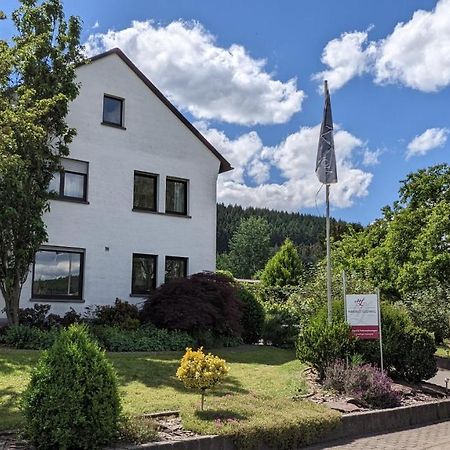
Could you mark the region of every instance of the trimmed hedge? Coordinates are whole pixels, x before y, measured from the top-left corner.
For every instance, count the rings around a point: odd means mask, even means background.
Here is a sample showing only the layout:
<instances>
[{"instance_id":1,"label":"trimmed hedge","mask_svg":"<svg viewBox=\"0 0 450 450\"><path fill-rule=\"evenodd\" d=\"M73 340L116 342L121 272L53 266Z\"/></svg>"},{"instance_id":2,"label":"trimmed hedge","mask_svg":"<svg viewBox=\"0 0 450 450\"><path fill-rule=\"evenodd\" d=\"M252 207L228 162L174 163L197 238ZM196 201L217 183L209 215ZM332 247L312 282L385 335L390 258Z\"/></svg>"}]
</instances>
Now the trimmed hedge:
<instances>
[{"instance_id":1,"label":"trimmed hedge","mask_svg":"<svg viewBox=\"0 0 450 450\"><path fill-rule=\"evenodd\" d=\"M103 348L109 351L131 352L136 351L182 351L187 347L193 347L197 345L197 341L187 333L182 332L159 329L151 325L140 327L134 330L125 330L121 328L109 326L94 325L85 328L98 343ZM21 349L32 349L36 350L47 349L52 346L63 328L53 328L50 330L44 330L34 327L29 327L22 325L8 327L0 338L0 342L10 347Z\"/></svg>"},{"instance_id":2,"label":"trimmed hedge","mask_svg":"<svg viewBox=\"0 0 450 450\"><path fill-rule=\"evenodd\" d=\"M196 345L196 341L188 334L184 332L172 331L157 328L151 325L139 327L137 330L124 330L117 327L105 326L92 326L91 332L102 347L109 351L117 352L154 351L183 351L188 347L192 347Z\"/></svg>"}]
</instances>

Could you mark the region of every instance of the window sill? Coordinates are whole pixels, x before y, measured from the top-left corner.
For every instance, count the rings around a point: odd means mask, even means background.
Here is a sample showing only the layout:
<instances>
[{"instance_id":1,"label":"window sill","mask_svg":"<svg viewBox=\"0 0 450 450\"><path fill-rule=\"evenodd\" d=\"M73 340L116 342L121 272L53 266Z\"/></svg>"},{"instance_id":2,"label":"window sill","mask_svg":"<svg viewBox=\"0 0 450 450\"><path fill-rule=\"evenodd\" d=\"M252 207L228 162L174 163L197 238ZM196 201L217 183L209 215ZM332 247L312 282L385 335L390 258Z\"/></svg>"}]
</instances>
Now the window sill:
<instances>
[{"instance_id":1,"label":"window sill","mask_svg":"<svg viewBox=\"0 0 450 450\"><path fill-rule=\"evenodd\" d=\"M126 127L114 123L106 122L101 122L101 125L107 126L123 130L126 130Z\"/></svg>"},{"instance_id":2,"label":"window sill","mask_svg":"<svg viewBox=\"0 0 450 450\"><path fill-rule=\"evenodd\" d=\"M60 298L35 298L31 297L30 300L32 302L38 302L47 303L51 302L60 303L85 303L85 299L80 299Z\"/></svg>"},{"instance_id":3,"label":"window sill","mask_svg":"<svg viewBox=\"0 0 450 450\"><path fill-rule=\"evenodd\" d=\"M150 294L133 294L131 293L130 292L129 297L134 298L141 298L146 299L148 298Z\"/></svg>"},{"instance_id":4,"label":"window sill","mask_svg":"<svg viewBox=\"0 0 450 450\"><path fill-rule=\"evenodd\" d=\"M176 217L188 219L192 219L192 216L173 213L167 212L161 212L148 210L136 208L132 208L133 213L134 212L150 214L154 214L158 215Z\"/></svg>"},{"instance_id":5,"label":"window sill","mask_svg":"<svg viewBox=\"0 0 450 450\"><path fill-rule=\"evenodd\" d=\"M89 201L80 199L73 198L59 197L53 197L55 198L50 198L50 200L60 201L65 202L82 204L89 205L90 203Z\"/></svg>"}]
</instances>

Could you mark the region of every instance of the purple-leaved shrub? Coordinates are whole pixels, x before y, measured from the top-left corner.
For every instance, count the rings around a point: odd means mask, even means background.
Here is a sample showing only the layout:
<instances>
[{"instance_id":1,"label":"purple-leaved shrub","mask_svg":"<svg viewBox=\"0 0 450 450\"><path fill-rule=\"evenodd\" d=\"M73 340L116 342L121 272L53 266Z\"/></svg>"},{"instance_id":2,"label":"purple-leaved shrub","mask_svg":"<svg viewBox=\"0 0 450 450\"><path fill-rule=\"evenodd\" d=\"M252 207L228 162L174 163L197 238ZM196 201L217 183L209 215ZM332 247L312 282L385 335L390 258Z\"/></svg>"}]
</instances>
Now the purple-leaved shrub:
<instances>
[{"instance_id":1,"label":"purple-leaved shrub","mask_svg":"<svg viewBox=\"0 0 450 450\"><path fill-rule=\"evenodd\" d=\"M401 398L399 392L395 391L392 386L392 381L386 373L381 372L381 370L369 364L358 365L346 367L345 361L338 360L326 367L324 386L325 388L334 390L339 393L349 395L371 407L378 408L385 408L399 406Z\"/></svg>"}]
</instances>

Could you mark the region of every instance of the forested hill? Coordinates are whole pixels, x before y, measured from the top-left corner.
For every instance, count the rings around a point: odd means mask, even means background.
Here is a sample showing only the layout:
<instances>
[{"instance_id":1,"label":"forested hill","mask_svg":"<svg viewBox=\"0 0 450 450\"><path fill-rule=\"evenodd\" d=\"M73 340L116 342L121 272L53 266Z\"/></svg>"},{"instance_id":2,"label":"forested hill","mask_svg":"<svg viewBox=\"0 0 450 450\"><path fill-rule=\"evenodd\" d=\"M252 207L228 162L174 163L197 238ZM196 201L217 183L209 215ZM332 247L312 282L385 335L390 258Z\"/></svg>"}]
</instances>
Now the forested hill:
<instances>
[{"instance_id":1,"label":"forested hill","mask_svg":"<svg viewBox=\"0 0 450 450\"><path fill-rule=\"evenodd\" d=\"M308 214L292 213L271 210L264 208L256 208L250 207L245 209L240 206L226 206L222 204L218 204L217 211L218 216L217 225L217 252L219 254L229 251L229 242L233 233L239 225L241 220L254 216L261 217L267 220L272 230L271 237L271 243L274 248L279 247L288 236L297 246L304 262L314 262L325 255L325 217L316 216ZM350 224L344 221L331 219L331 234L337 240L351 225L356 229L362 229L361 224Z\"/></svg>"}]
</instances>

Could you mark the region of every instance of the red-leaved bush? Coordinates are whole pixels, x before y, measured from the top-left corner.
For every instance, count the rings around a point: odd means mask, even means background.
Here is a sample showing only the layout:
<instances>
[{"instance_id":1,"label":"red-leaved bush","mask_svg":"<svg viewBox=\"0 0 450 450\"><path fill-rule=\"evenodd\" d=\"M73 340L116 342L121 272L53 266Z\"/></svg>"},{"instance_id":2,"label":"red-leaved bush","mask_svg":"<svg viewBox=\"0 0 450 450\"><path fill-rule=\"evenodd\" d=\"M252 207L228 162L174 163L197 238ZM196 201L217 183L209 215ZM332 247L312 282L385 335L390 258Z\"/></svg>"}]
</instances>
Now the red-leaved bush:
<instances>
[{"instance_id":1,"label":"red-leaved bush","mask_svg":"<svg viewBox=\"0 0 450 450\"><path fill-rule=\"evenodd\" d=\"M173 330L179 330L194 333L211 330L219 334L235 336L241 336L242 332L241 320L242 316L242 304L238 297L237 287L225 276L220 274L207 272L194 274L188 278L175 279L161 286L151 293L149 299L145 302L141 311L141 322L151 322L158 327Z\"/></svg>"}]
</instances>

